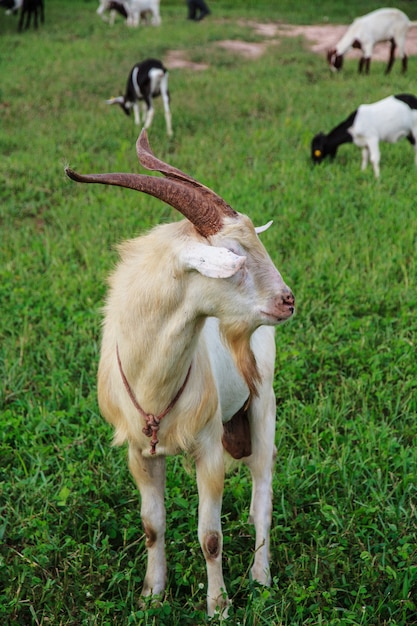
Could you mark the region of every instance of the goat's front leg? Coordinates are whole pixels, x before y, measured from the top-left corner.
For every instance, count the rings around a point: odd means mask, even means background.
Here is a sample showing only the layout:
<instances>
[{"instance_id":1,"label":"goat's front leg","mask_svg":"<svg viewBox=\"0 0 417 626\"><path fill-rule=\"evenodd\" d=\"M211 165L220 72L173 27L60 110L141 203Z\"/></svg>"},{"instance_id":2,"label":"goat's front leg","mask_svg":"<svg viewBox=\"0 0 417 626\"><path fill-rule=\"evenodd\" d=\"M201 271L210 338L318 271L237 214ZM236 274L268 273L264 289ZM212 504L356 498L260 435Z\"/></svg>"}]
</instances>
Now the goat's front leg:
<instances>
[{"instance_id":1,"label":"goat's front leg","mask_svg":"<svg viewBox=\"0 0 417 626\"><path fill-rule=\"evenodd\" d=\"M274 442L275 434L276 408L275 396L272 390L266 397L253 399L249 414L251 428L252 454L242 461L249 467L252 477L252 495L250 509L249 521L254 524L256 533L254 561L251 571L253 579L264 585L270 585L271 580L269 560L270 556L270 532L272 513L272 499L273 493L272 486L273 468L276 456L276 450Z\"/></svg>"},{"instance_id":2,"label":"goat's front leg","mask_svg":"<svg viewBox=\"0 0 417 626\"><path fill-rule=\"evenodd\" d=\"M150 98L148 104L147 102L146 118L145 116L144 128L147 129L151 126L153 119L154 115L154 111L152 99Z\"/></svg>"},{"instance_id":3,"label":"goat's front leg","mask_svg":"<svg viewBox=\"0 0 417 626\"><path fill-rule=\"evenodd\" d=\"M366 168L368 164L369 153L368 148L367 146L366 146L362 148L362 156L361 169L363 172Z\"/></svg>"},{"instance_id":4,"label":"goat's front leg","mask_svg":"<svg viewBox=\"0 0 417 626\"><path fill-rule=\"evenodd\" d=\"M145 458L139 449L131 443L129 447L129 468L141 494L141 517L146 539L146 546L148 553L148 559L146 572L141 595L146 596L162 594L165 590L166 580L165 533L166 525L166 514L164 502L165 480L166 482L165 458L160 456L152 458Z\"/></svg>"},{"instance_id":5,"label":"goat's front leg","mask_svg":"<svg viewBox=\"0 0 417 626\"><path fill-rule=\"evenodd\" d=\"M380 161L380 153L379 142L377 138L371 138L368 142L369 157L374 170L375 177L379 179L380 171L379 165Z\"/></svg>"},{"instance_id":6,"label":"goat's front leg","mask_svg":"<svg viewBox=\"0 0 417 626\"><path fill-rule=\"evenodd\" d=\"M225 595L225 586L222 568L222 547L223 541L221 529L221 516L222 498L224 483L224 463L220 432L219 431L218 442L215 446L210 435L207 439L207 448L204 447L204 437L199 451L199 455L196 461L196 472L199 495L199 513L198 532L199 540L206 562L208 583L207 592L207 607L208 615L212 616L218 611L225 617L227 613L227 608L230 602Z\"/></svg>"},{"instance_id":7,"label":"goat's front leg","mask_svg":"<svg viewBox=\"0 0 417 626\"><path fill-rule=\"evenodd\" d=\"M134 116L136 125L140 125L140 110L139 105L136 101L133 105Z\"/></svg>"}]
</instances>

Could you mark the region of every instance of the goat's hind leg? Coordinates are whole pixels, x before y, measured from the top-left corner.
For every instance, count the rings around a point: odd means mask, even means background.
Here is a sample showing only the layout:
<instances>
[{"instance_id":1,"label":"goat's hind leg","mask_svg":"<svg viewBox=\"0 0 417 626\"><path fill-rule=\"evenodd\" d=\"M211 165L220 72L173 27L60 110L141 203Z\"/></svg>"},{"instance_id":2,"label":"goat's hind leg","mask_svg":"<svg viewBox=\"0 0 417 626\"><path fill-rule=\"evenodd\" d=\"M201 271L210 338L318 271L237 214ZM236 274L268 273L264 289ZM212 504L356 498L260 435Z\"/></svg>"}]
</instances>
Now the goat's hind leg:
<instances>
[{"instance_id":1,"label":"goat's hind leg","mask_svg":"<svg viewBox=\"0 0 417 626\"><path fill-rule=\"evenodd\" d=\"M172 123L170 107L169 98L168 88L167 75L165 75L161 82L161 95L163 102L165 117L167 132L168 136L172 136Z\"/></svg>"},{"instance_id":2,"label":"goat's hind leg","mask_svg":"<svg viewBox=\"0 0 417 626\"><path fill-rule=\"evenodd\" d=\"M390 73L391 70L395 60L395 55L396 43L393 37L390 41L390 54L388 63L386 68L385 73L386 74Z\"/></svg>"},{"instance_id":3,"label":"goat's hind leg","mask_svg":"<svg viewBox=\"0 0 417 626\"><path fill-rule=\"evenodd\" d=\"M165 471L165 458L158 456L151 458L145 458L139 449L130 443L129 448L129 467L132 475L139 489L141 497L141 517L146 540L146 546L148 554L147 567L142 592L142 596L158 596L164 593L166 584L166 567L165 544L166 516L164 501L165 484L166 480Z\"/></svg>"},{"instance_id":4,"label":"goat's hind leg","mask_svg":"<svg viewBox=\"0 0 417 626\"><path fill-rule=\"evenodd\" d=\"M415 164L417 167L417 143L416 139L417 133L417 128L414 129L415 132L410 132L410 133L407 137L407 139L413 147L415 151Z\"/></svg>"}]
</instances>

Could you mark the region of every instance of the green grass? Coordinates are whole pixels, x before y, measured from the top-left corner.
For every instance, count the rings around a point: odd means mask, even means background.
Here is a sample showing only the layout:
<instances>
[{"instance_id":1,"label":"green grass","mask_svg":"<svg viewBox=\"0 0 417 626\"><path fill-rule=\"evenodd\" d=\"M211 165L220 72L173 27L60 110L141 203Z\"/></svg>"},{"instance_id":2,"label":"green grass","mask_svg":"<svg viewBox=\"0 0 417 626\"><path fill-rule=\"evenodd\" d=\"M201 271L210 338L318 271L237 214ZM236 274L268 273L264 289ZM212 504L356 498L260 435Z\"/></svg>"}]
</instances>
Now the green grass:
<instances>
[{"instance_id":1,"label":"green grass","mask_svg":"<svg viewBox=\"0 0 417 626\"><path fill-rule=\"evenodd\" d=\"M46 4L46 26L17 35L15 19L2 16L0 24L0 194L1 261L0 266L0 364L3 381L0 398L0 624L11 625L205 624L205 567L196 536L197 498L193 470L179 457L168 460L168 592L163 605L142 610L138 603L145 563L138 494L126 467L125 450L111 448L111 430L98 413L95 382L100 339L101 312L107 276L116 259L114 244L178 216L165 204L126 190L72 184L62 172L66 163L81 171L139 171L134 145L138 130L119 110L105 106L104 99L122 92L131 65L145 56L164 57L169 49L183 49L191 59L210 63L207 71L170 70L174 139L167 139L160 100L149 136L155 153L215 189L236 209L249 214L257 225L274 218L274 226L262 238L297 299L297 317L277 330L277 448L271 556L273 586L263 590L248 578L253 548L252 529L246 523L250 493L249 475L241 468L228 475L224 499L224 572L233 604L230 625L417 625L417 529L416 225L417 174L409 142L382 146L381 180L375 181L371 168L361 173L359 149L344 145L335 160L313 168L308 157L311 136L338 123L359 104L401 92L415 93L416 57L411 57L407 76L400 75L398 64L387 78L380 63L374 61L370 76L357 78L355 61L347 60L342 74L331 75L322 57L312 54L303 40L283 38L254 61L217 47L219 39L263 40L237 18L309 23L344 22L379 5L375 2L275 2L210 1L213 14L201 24L187 23L185 2L162 2L162 27L127 30L119 20L112 29L95 16L96 1L64 0ZM396 3L417 21L417 9L409 2Z\"/></svg>"}]
</instances>

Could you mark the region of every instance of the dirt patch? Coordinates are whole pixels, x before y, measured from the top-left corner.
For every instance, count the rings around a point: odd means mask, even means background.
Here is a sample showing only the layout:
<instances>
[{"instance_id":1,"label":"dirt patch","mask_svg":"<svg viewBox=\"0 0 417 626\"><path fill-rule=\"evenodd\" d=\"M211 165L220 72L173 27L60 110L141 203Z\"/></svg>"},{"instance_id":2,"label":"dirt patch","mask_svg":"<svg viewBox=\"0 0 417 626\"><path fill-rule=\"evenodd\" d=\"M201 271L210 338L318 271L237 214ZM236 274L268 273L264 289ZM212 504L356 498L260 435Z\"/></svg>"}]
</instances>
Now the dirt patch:
<instances>
[{"instance_id":1,"label":"dirt patch","mask_svg":"<svg viewBox=\"0 0 417 626\"><path fill-rule=\"evenodd\" d=\"M239 40L224 40L216 43L218 46L229 51L243 56L250 59L254 59L260 57L265 51L267 43L250 43ZM185 68L197 71L208 69L209 65L204 63L196 63L189 60L185 51L178 50L176 51L169 51L165 57L164 61L169 69Z\"/></svg>"},{"instance_id":2,"label":"dirt patch","mask_svg":"<svg viewBox=\"0 0 417 626\"><path fill-rule=\"evenodd\" d=\"M170 69L181 69L186 68L191 69L196 71L200 71L208 69L209 65L202 63L194 63L188 59L185 51L178 50L176 51L169 51L166 55L164 61L165 65Z\"/></svg>"},{"instance_id":3,"label":"dirt patch","mask_svg":"<svg viewBox=\"0 0 417 626\"><path fill-rule=\"evenodd\" d=\"M267 44L265 43L250 43L239 40L225 40L221 41L216 44L227 50L241 55L247 58L252 58L252 59L260 57L265 51Z\"/></svg>"},{"instance_id":4,"label":"dirt patch","mask_svg":"<svg viewBox=\"0 0 417 626\"><path fill-rule=\"evenodd\" d=\"M266 41L258 43L251 43L238 40L223 40L216 44L224 49L250 59L259 58L265 51L268 45L279 43L279 38L284 36L291 37L304 37L311 51L325 57L327 50L333 47L343 35L347 29L348 25L334 25L328 24L318 25L296 26L288 24L277 23L240 22L252 28L256 34L266 38ZM210 65L203 63L195 63L189 60L185 51L169 51L164 59L168 68L186 68L198 71L207 69ZM406 45L407 56L417 55L417 28L411 28L408 33ZM387 61L389 56L389 43L376 44L373 53L372 58L376 60ZM353 49L344 56L348 58L360 58L362 51Z\"/></svg>"}]
</instances>

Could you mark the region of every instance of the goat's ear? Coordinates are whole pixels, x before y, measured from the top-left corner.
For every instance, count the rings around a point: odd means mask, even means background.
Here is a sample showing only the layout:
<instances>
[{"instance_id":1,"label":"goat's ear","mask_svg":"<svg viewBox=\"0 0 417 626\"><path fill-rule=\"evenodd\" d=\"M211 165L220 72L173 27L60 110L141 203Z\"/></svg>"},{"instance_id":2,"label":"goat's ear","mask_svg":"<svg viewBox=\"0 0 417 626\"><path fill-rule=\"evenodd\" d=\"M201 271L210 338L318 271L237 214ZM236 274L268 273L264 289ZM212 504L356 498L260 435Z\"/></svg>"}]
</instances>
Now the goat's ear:
<instances>
[{"instance_id":1,"label":"goat's ear","mask_svg":"<svg viewBox=\"0 0 417 626\"><path fill-rule=\"evenodd\" d=\"M273 221L274 220L270 220L269 222L264 225L259 227L255 227L255 231L258 235L263 232L267 230L272 225Z\"/></svg>"},{"instance_id":2,"label":"goat's ear","mask_svg":"<svg viewBox=\"0 0 417 626\"><path fill-rule=\"evenodd\" d=\"M185 247L182 251L180 257L183 264L187 269L195 270L206 277L213 278L228 278L234 275L244 264L246 260L246 256L240 256L227 249L228 248L211 246L201 243L196 242Z\"/></svg>"}]
</instances>

